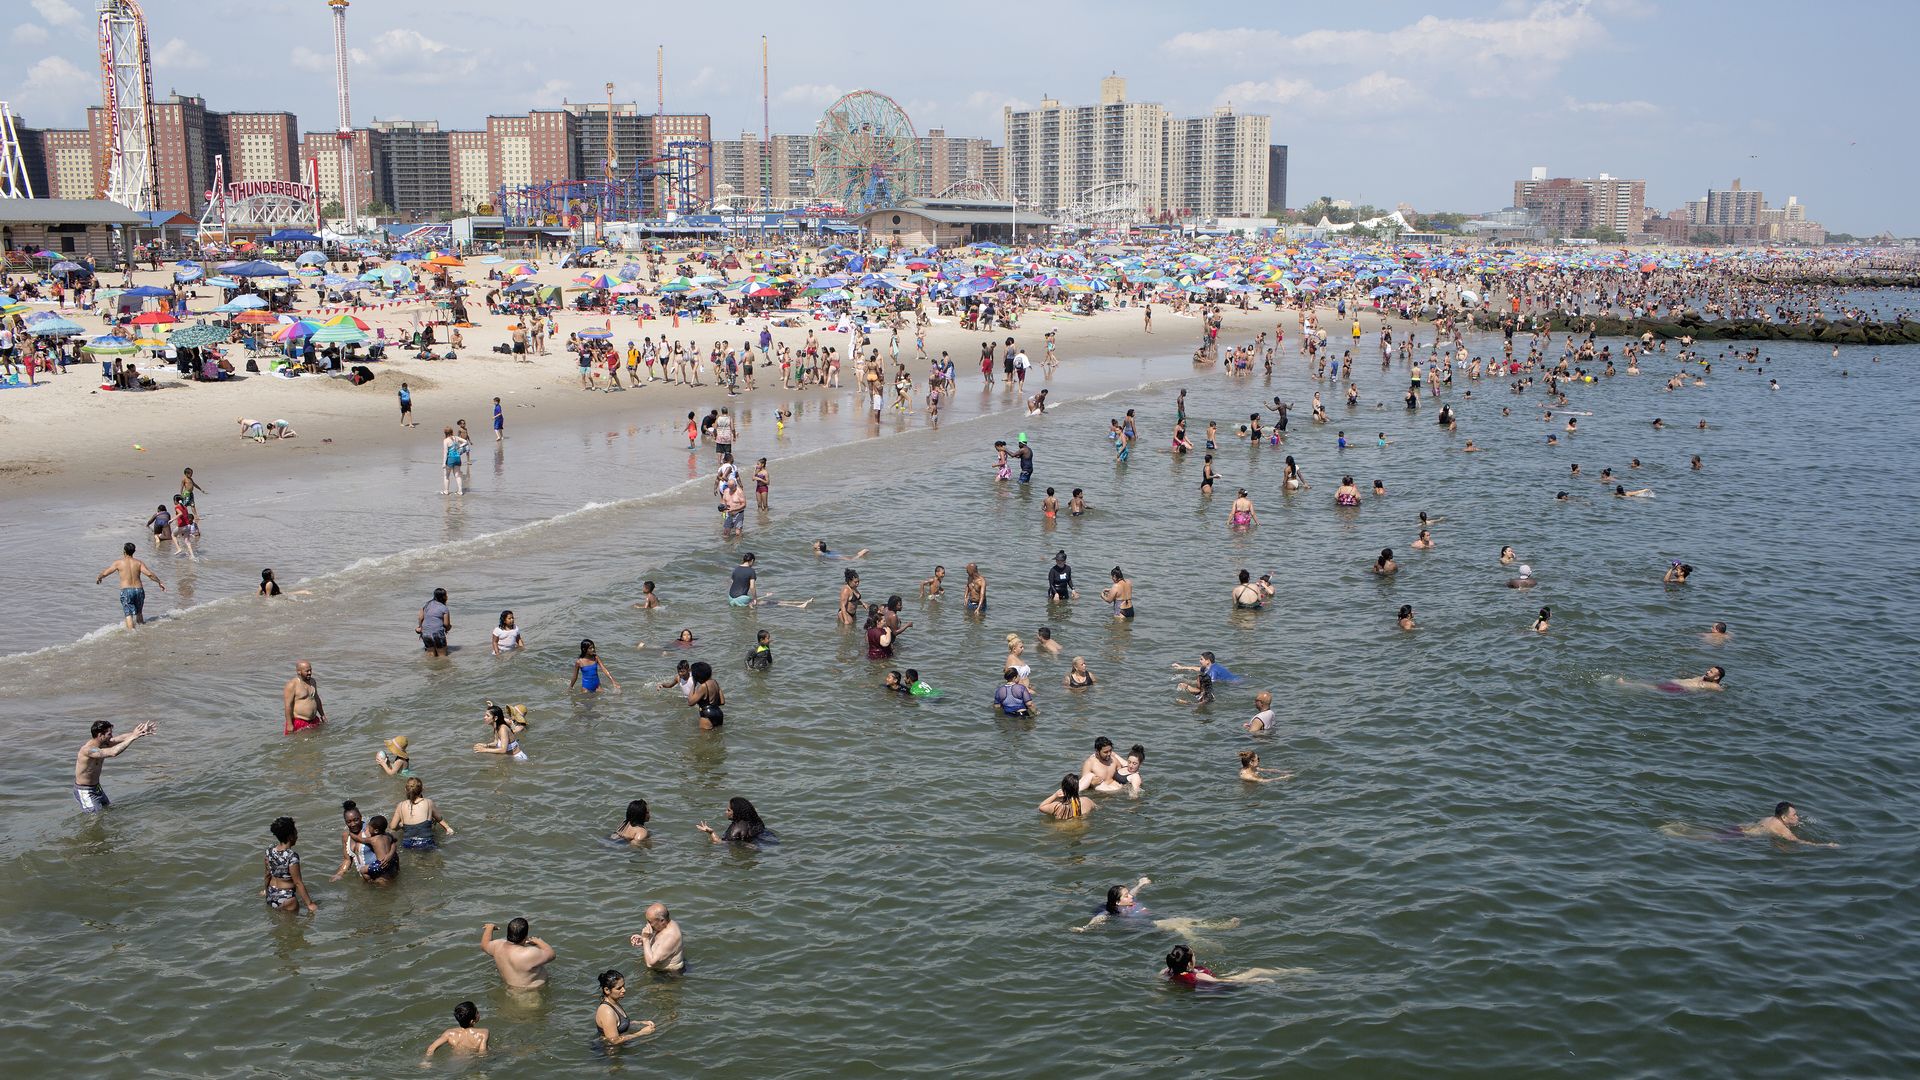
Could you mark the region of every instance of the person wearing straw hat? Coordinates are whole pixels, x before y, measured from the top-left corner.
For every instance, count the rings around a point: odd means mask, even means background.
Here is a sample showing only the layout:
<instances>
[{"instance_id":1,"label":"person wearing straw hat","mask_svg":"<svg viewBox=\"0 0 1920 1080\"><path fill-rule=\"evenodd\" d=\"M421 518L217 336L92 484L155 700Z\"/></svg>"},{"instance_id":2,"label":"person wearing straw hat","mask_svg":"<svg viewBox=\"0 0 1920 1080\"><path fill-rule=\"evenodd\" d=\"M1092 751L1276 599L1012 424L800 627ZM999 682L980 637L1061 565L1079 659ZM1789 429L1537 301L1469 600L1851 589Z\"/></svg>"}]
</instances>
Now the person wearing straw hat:
<instances>
[{"instance_id":1,"label":"person wearing straw hat","mask_svg":"<svg viewBox=\"0 0 1920 1080\"><path fill-rule=\"evenodd\" d=\"M406 735L397 735L385 741L383 750L376 750L376 761L387 775L410 779L414 778L408 749L409 741Z\"/></svg>"}]
</instances>

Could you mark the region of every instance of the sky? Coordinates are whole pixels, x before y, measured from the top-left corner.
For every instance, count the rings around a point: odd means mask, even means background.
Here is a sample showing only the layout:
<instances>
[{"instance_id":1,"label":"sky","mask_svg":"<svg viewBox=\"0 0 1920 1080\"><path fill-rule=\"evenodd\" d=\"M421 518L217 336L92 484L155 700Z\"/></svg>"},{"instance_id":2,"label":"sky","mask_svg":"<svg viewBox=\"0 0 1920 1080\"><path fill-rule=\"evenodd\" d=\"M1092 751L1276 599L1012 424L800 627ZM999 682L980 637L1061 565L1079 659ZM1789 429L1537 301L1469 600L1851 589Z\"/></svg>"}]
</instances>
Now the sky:
<instances>
[{"instance_id":1,"label":"sky","mask_svg":"<svg viewBox=\"0 0 1920 1080\"><path fill-rule=\"evenodd\" d=\"M772 131L805 133L842 92L871 88L899 101L917 129L1000 138L1003 105L1095 103L1103 75L1127 76L1129 97L1199 116L1220 105L1273 116L1273 142L1290 145L1288 204L1297 207L1323 194L1388 207L1481 212L1510 204L1513 180L1542 164L1553 175L1646 178L1648 205L1666 210L1738 178L1779 206L1792 193L1831 231L1920 235L1920 201L1909 196L1920 147L1896 133L1910 126L1909 92L1896 81L1920 24L1920 3L1870 0L1830 8L1772 0L1508 0L1330 5L1239 0L1023 4L805 3L740 0L717 6L586 0L544 6L517 0L354 0L348 15L354 119L436 119L446 128L480 128L486 115L602 99L609 80L619 101L656 102L655 47L666 47L667 110L710 113L716 139L762 127L760 36L769 38ZM156 94L197 93L216 111L293 111L305 132L335 127L331 17L324 0L147 0ZM0 99L34 127L78 127L101 96L91 0L4 0L0 29Z\"/></svg>"}]
</instances>

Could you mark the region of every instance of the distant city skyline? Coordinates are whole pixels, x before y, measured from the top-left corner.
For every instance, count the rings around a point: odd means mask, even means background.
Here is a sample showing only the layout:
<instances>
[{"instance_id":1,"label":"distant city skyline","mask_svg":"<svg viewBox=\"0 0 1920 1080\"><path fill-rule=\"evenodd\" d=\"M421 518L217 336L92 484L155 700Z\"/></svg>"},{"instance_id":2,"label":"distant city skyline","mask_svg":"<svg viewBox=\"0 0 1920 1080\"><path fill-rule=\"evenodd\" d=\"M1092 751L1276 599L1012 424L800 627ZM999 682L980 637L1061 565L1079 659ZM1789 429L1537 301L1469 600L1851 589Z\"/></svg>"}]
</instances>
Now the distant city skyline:
<instances>
[{"instance_id":1,"label":"distant city skyline","mask_svg":"<svg viewBox=\"0 0 1920 1080\"><path fill-rule=\"evenodd\" d=\"M1002 106L1096 102L1101 76L1126 75L1132 100L1159 102L1179 116L1204 115L1219 104L1272 116L1272 141L1291 146L1289 201L1299 207L1321 194L1390 208L1403 201L1422 211L1487 211L1506 205L1514 178L1541 164L1555 176L1644 176L1648 205L1672 210L1738 178L1777 204L1794 194L1833 231L1920 235L1920 212L1897 185L1915 173L1917 152L1896 137L1892 100L1858 93L1857 71L1888 71L1920 21L1920 7L1876 7L1872 35L1780 1L1546 0L1444 4L1384 1L1357 13L1214 4L1197 11L1135 1L971 8L964 19L857 1L834 9L840 22L792 5L743 0L718 21L708 11L581 1L538 23L504 0L463 0L454 19L423 14L424 5L358 0L349 11L355 125L405 118L476 130L488 116L604 99L603 82L614 81L616 99L654 106L656 45L667 48L667 111L709 113L715 140L761 129L760 34L770 37L773 133L806 132L840 93L866 87L896 98L920 130L1002 140ZM292 111L305 133L334 127L331 32L325 0L148 0L156 95L195 93L219 111ZM86 0L24 0L0 35L0 98L36 128L85 127L85 109L100 100L91 3Z\"/></svg>"}]
</instances>

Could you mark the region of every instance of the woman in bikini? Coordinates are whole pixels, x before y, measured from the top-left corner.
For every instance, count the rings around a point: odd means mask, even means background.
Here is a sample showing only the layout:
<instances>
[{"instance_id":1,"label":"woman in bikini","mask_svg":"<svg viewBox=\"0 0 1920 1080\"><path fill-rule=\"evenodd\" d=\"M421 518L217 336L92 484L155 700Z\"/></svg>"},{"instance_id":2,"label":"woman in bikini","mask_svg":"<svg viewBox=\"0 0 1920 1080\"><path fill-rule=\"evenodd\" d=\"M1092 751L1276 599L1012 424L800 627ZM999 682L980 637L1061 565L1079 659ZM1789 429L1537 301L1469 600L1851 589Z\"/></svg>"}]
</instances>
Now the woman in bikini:
<instances>
[{"instance_id":1,"label":"woman in bikini","mask_svg":"<svg viewBox=\"0 0 1920 1080\"><path fill-rule=\"evenodd\" d=\"M839 602L838 621L844 625L853 625L863 607L859 587L860 579L857 571L850 568L844 571L844 583L840 593Z\"/></svg>"},{"instance_id":2,"label":"woman in bikini","mask_svg":"<svg viewBox=\"0 0 1920 1080\"><path fill-rule=\"evenodd\" d=\"M626 979L618 970L607 970L599 974L598 981L602 996L594 1015L595 1027L608 1048L616 1047L652 1034L656 1030L653 1021L641 1021L637 1028L620 1003L626 994Z\"/></svg>"},{"instance_id":3,"label":"woman in bikini","mask_svg":"<svg viewBox=\"0 0 1920 1080\"><path fill-rule=\"evenodd\" d=\"M724 694L715 678L710 664L701 661L691 664L690 673L694 686L686 698L688 705L697 709L700 729L705 730L716 729L724 723Z\"/></svg>"},{"instance_id":4,"label":"woman in bikini","mask_svg":"<svg viewBox=\"0 0 1920 1080\"><path fill-rule=\"evenodd\" d=\"M309 913L317 912L317 906L310 899L301 876L299 855L294 850L298 837L295 821L290 817L282 816L271 822L270 830L278 842L266 851L264 859L264 885L262 894L270 908L291 912L297 909L296 900L304 904Z\"/></svg>"},{"instance_id":5,"label":"woman in bikini","mask_svg":"<svg viewBox=\"0 0 1920 1080\"><path fill-rule=\"evenodd\" d=\"M1037 808L1039 812L1062 821L1080 819L1091 813L1094 803L1079 794L1079 777L1077 773L1067 773L1062 779L1059 790L1049 795Z\"/></svg>"}]
</instances>

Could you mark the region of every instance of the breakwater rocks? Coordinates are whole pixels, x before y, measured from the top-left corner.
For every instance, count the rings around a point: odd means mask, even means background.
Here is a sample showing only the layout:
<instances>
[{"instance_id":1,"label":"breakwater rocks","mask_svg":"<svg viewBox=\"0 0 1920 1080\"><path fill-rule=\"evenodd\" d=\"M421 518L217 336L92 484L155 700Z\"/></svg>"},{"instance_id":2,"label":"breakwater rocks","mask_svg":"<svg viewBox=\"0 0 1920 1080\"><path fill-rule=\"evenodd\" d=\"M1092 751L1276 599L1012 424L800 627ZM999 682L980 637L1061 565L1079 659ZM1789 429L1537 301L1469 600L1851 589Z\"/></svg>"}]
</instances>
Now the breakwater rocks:
<instances>
[{"instance_id":1,"label":"breakwater rocks","mask_svg":"<svg viewBox=\"0 0 1920 1080\"><path fill-rule=\"evenodd\" d=\"M1675 339L1690 337L1697 341L1718 340L1771 340L1883 346L1920 344L1920 321L1871 322L1846 320L1784 324L1752 319L1707 320L1684 317L1673 319L1626 319L1570 315L1554 312L1545 321L1553 332L1593 333L1603 337L1638 337L1651 332L1656 338ZM1473 320L1477 329L1500 330L1500 316L1479 312ZM1523 325L1532 325L1532 318Z\"/></svg>"}]
</instances>

